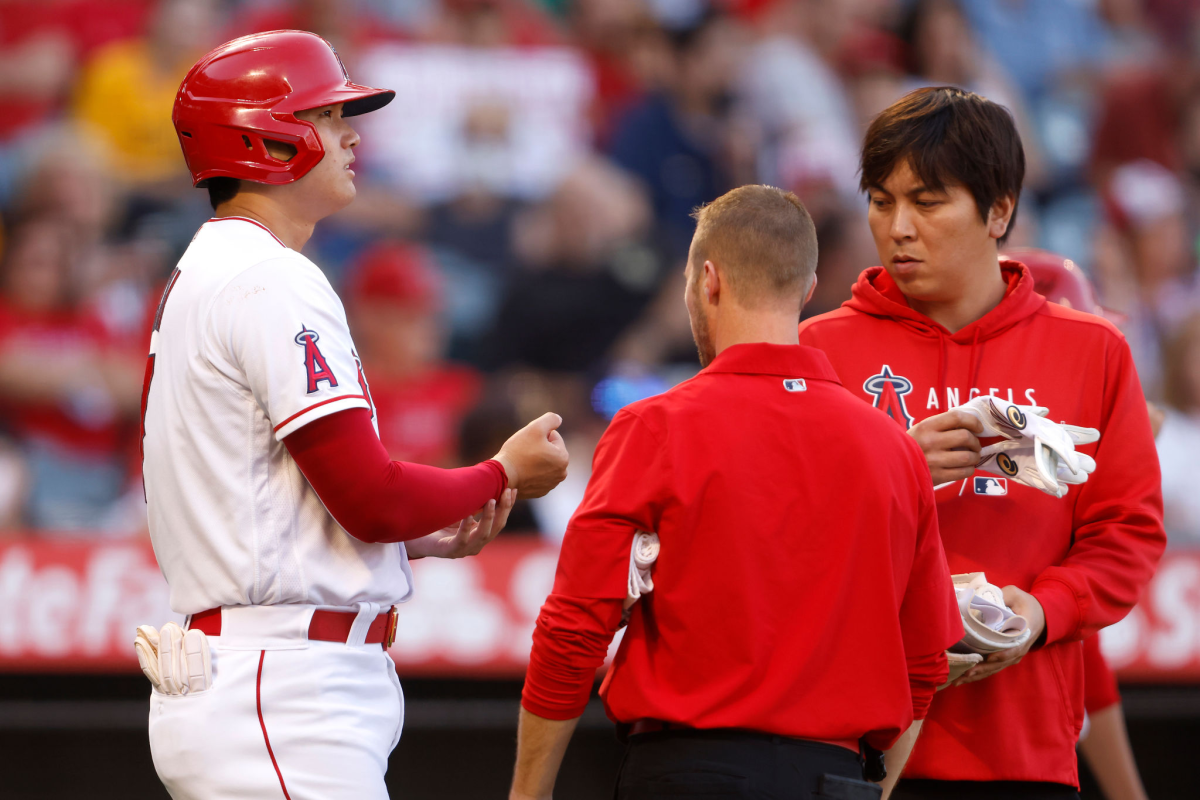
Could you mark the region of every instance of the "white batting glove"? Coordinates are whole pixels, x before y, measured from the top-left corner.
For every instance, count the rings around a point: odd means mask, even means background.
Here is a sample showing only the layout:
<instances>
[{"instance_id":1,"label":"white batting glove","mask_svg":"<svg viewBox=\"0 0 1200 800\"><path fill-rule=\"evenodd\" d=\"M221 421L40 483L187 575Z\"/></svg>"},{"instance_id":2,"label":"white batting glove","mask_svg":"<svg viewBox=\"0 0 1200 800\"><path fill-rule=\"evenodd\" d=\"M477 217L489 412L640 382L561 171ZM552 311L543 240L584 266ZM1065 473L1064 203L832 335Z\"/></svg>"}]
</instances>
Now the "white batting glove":
<instances>
[{"instance_id":1,"label":"white batting glove","mask_svg":"<svg viewBox=\"0 0 1200 800\"><path fill-rule=\"evenodd\" d=\"M1058 498L1065 497L1070 486L1085 483L1097 464L1088 454L1075 453L1081 468L1079 472L1073 472L1065 462L1060 460L1053 451L1018 440L1001 442L982 449L978 469L1009 478L1019 483L1033 487ZM1042 477L1046 474L1054 474L1056 482L1052 485Z\"/></svg>"},{"instance_id":2,"label":"white batting glove","mask_svg":"<svg viewBox=\"0 0 1200 800\"><path fill-rule=\"evenodd\" d=\"M140 626L135 637L135 651L143 671L160 693L171 695L184 695L202 692L211 687L211 654L206 635L198 630L185 631L173 622L168 622L158 632L151 626Z\"/></svg>"},{"instance_id":3,"label":"white batting glove","mask_svg":"<svg viewBox=\"0 0 1200 800\"><path fill-rule=\"evenodd\" d=\"M134 646L141 669L154 687L161 691L162 683L159 668L158 650L160 641L159 633L152 625L138 626Z\"/></svg>"},{"instance_id":4,"label":"white batting glove","mask_svg":"<svg viewBox=\"0 0 1200 800\"><path fill-rule=\"evenodd\" d=\"M1097 429L1054 423L1045 418L1049 409L1037 406L1021 406L990 395L981 395L957 408L978 418L983 426L982 437L1001 437L1008 440L982 449L980 469L1008 477L1059 498L1065 496L1069 484L1083 483L1095 468L1095 460L1075 450L1076 445L1094 443L1101 435Z\"/></svg>"}]
</instances>

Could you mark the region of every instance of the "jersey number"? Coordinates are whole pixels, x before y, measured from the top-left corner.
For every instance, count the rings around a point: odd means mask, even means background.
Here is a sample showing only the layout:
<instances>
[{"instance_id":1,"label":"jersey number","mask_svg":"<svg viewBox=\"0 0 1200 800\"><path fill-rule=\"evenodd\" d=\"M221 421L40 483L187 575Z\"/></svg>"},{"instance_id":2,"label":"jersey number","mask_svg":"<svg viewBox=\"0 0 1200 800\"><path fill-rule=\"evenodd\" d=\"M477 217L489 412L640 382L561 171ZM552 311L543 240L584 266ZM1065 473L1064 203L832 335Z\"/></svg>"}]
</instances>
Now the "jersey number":
<instances>
[{"instance_id":1,"label":"jersey number","mask_svg":"<svg viewBox=\"0 0 1200 800\"><path fill-rule=\"evenodd\" d=\"M157 338L167 300L180 275L180 271L177 267L170 275L156 312L151 337L150 351L145 372L141 396L140 413L141 425L140 423L139 453L143 466L143 488L145 492L144 465L144 443L146 431L145 422L150 387L154 374L156 354Z\"/></svg>"}]
</instances>

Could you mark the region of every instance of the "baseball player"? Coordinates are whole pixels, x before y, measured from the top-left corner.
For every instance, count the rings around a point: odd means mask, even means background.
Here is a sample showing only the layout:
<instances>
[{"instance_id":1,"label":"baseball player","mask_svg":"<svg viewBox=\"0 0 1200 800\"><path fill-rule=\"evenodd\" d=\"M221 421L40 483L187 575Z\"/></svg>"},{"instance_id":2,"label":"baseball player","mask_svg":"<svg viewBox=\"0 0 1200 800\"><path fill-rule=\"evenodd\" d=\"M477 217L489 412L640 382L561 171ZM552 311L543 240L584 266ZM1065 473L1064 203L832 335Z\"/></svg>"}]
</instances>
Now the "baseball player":
<instances>
[{"instance_id":1,"label":"baseball player","mask_svg":"<svg viewBox=\"0 0 1200 800\"><path fill-rule=\"evenodd\" d=\"M564 539L554 586L539 615L522 700L517 759L510 800L549 799L564 751L629 599L634 598L627 631L601 689L605 708L629 739L615 797L879 798L878 772L865 773L861 740L888 753L889 768L898 774L935 690L949 674L944 651L964 635L937 532L932 485L918 446L842 388L821 352L797 345L796 319L815 282L816 236L811 218L795 196L767 186L744 186L701 208L689 258L685 299L703 370L696 377L659 396L631 404L618 413L596 448L593 474ZM659 550L650 574L633 576L642 531L657 535Z\"/></svg>"},{"instance_id":2,"label":"baseball player","mask_svg":"<svg viewBox=\"0 0 1200 800\"><path fill-rule=\"evenodd\" d=\"M1024 265L997 257L1016 212L1024 170L1023 150L1010 113L980 96L950 87L930 87L908 94L874 119L863 143L861 187L868 195L868 222L883 265L864 270L844 307L801 324L800 341L824 350L844 384L907 431L924 449L935 486L941 535L954 573L982 572L1003 591L1004 602L1027 621L1031 635L1019 646L992 653L936 696L895 797L1077 797L1075 748L1083 717L1082 639L1126 615L1151 577L1165 544L1159 471L1146 406L1128 346L1117 328L1098 316L1045 302ZM1016 450L981 465L981 419L957 408L982 396L996 398L1022 426L1042 427L1060 419L1098 431L1099 442L1082 445L1072 460L1095 470L1032 486Z\"/></svg>"},{"instance_id":3,"label":"baseball player","mask_svg":"<svg viewBox=\"0 0 1200 800\"><path fill-rule=\"evenodd\" d=\"M311 32L277 31L236 39L207 54L184 77L172 116L195 185L207 187L216 215L201 228L171 276L157 312L143 391L143 465L151 537L176 612L188 615L187 630L140 628L136 648L153 685L148 734L156 770L173 798L385 798L386 761L402 730L403 696L386 649L394 636L394 606L413 594L409 557L473 555L501 530L516 494L540 497L564 477L568 458L550 413L515 434L494 459L465 469L443 470L389 460L377 434L370 391L338 298L319 268L299 253L318 221L346 206L355 196L353 161L358 138L348 118L385 106L393 92L353 84L331 45Z\"/></svg>"}]
</instances>

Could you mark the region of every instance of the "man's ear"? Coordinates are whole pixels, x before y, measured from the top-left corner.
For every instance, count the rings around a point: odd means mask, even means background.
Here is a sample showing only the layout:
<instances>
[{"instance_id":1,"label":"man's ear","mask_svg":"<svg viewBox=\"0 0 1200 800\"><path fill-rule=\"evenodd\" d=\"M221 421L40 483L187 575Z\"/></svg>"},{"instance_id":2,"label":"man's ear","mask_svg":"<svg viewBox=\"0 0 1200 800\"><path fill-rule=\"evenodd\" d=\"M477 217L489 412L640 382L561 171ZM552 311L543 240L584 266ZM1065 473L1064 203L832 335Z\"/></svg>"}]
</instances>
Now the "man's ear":
<instances>
[{"instance_id":1,"label":"man's ear","mask_svg":"<svg viewBox=\"0 0 1200 800\"><path fill-rule=\"evenodd\" d=\"M801 306L807 305L812 297L818 284L818 277L814 272L811 283L803 299Z\"/></svg>"},{"instance_id":2,"label":"man's ear","mask_svg":"<svg viewBox=\"0 0 1200 800\"><path fill-rule=\"evenodd\" d=\"M715 305L719 302L721 290L721 280L720 275L712 261L706 260L703 265L703 274L701 277L703 294L708 302Z\"/></svg>"},{"instance_id":3,"label":"man's ear","mask_svg":"<svg viewBox=\"0 0 1200 800\"><path fill-rule=\"evenodd\" d=\"M1000 240L1008 231L1011 219L1016 207L1016 198L1009 194L996 200L989 212L987 222L989 237Z\"/></svg>"}]
</instances>

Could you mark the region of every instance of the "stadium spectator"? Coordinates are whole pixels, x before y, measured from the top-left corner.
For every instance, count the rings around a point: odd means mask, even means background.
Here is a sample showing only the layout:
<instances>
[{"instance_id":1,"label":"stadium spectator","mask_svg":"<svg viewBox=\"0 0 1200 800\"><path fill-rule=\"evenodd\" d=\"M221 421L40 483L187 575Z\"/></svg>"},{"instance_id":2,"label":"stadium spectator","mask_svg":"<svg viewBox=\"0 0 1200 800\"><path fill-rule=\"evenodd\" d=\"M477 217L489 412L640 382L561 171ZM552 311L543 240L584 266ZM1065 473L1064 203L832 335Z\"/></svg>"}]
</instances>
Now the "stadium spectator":
<instances>
[{"instance_id":1,"label":"stadium spectator","mask_svg":"<svg viewBox=\"0 0 1200 800\"><path fill-rule=\"evenodd\" d=\"M696 207L717 197L728 188L728 164L722 162L728 145L733 96L739 63L740 29L734 22L711 12L668 32L673 46L668 89L651 93L617 122L608 152L617 164L640 178L649 187L654 213L673 260L683 261L695 226L690 215Z\"/></svg>"},{"instance_id":2,"label":"stadium spectator","mask_svg":"<svg viewBox=\"0 0 1200 800\"><path fill-rule=\"evenodd\" d=\"M757 23L763 35L747 54L739 87L746 110L762 129L761 180L796 190L808 206L812 206L813 195L823 188L830 188L848 200L857 197L856 181L858 125L849 96L835 66L842 43L852 26L846 5L812 0L801 3L776 3Z\"/></svg>"},{"instance_id":3,"label":"stadium spectator","mask_svg":"<svg viewBox=\"0 0 1200 800\"><path fill-rule=\"evenodd\" d=\"M1200 312L1186 319L1165 347L1164 358L1166 408L1162 428L1156 440L1163 477L1164 518L1171 546L1200 547L1200 492L1195 491L1200 477L1193 454L1200 445Z\"/></svg>"},{"instance_id":4,"label":"stadium spectator","mask_svg":"<svg viewBox=\"0 0 1200 800\"><path fill-rule=\"evenodd\" d=\"M429 253L419 246L384 241L372 247L360 257L350 279L348 297L351 325L365 373L370 376L370 391L374 404L381 438L392 459L446 467L458 466L459 432L463 419L479 400L483 377L472 368L443 361L447 334L441 321L442 289Z\"/></svg>"},{"instance_id":5,"label":"stadium spectator","mask_svg":"<svg viewBox=\"0 0 1200 800\"><path fill-rule=\"evenodd\" d=\"M112 173L118 179L144 189L165 181L177 188L186 173L170 115L179 82L193 61L215 42L215 0L161 0L145 36L111 44L97 52L82 71L76 91L73 114L107 145Z\"/></svg>"},{"instance_id":6,"label":"stadium spectator","mask_svg":"<svg viewBox=\"0 0 1200 800\"><path fill-rule=\"evenodd\" d=\"M73 291L68 228L53 220L33 219L14 229L3 263L0 303L0 402L6 427L26 456L31 480L25 520L34 528L60 530L103 527L105 514L125 487L127 471L124 459L122 422L134 418L140 401L140 376L128 361L112 351L101 323L83 310Z\"/></svg>"},{"instance_id":7,"label":"stadium spectator","mask_svg":"<svg viewBox=\"0 0 1200 800\"><path fill-rule=\"evenodd\" d=\"M1143 385L1150 400L1162 397L1162 368L1159 345L1184 318L1200 307L1200 283L1197 279L1192 241L1195 234L1189 230L1187 196L1177 174L1150 160L1142 159L1116 168L1105 190L1108 214L1113 229L1108 246L1113 250L1097 260L1099 277L1106 302L1129 319L1122 327L1130 344Z\"/></svg>"},{"instance_id":8,"label":"stadium spectator","mask_svg":"<svg viewBox=\"0 0 1200 800\"><path fill-rule=\"evenodd\" d=\"M658 252L646 239L652 219L643 190L631 177L600 158L580 165L547 202L527 210L516 227L516 248L526 269L513 280L498 313L496 325L503 335L491 337L485 363L494 368L517 363L549 371L583 371L595 366L652 299L666 270Z\"/></svg>"}]
</instances>

